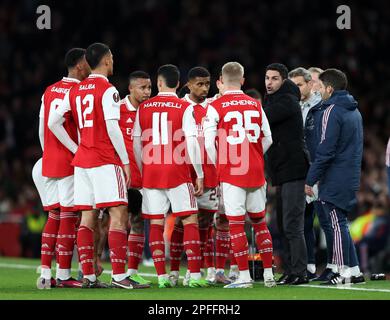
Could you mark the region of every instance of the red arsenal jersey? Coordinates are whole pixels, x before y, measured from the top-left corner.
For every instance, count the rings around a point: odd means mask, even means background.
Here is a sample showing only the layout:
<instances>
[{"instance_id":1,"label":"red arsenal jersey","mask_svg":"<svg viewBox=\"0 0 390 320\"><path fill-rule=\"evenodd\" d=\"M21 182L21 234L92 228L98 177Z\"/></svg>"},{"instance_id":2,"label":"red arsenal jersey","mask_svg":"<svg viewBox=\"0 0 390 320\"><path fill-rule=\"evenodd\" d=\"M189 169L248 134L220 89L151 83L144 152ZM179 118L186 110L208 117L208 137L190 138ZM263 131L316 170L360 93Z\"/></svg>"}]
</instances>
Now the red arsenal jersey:
<instances>
[{"instance_id":1,"label":"red arsenal jersey","mask_svg":"<svg viewBox=\"0 0 390 320\"><path fill-rule=\"evenodd\" d=\"M200 104L197 104L190 99L188 93L183 99L193 105L195 122L196 122L197 130L198 141L200 146L202 158L202 167L204 174L204 186L207 188L214 188L218 186L218 180L216 167L214 165L208 157L206 152L204 143L203 126L203 122L206 116L208 108L207 100ZM197 177L194 169L192 165L190 165L191 175L194 184Z\"/></svg>"},{"instance_id":2,"label":"red arsenal jersey","mask_svg":"<svg viewBox=\"0 0 390 320\"><path fill-rule=\"evenodd\" d=\"M186 146L184 133L188 136L196 136L196 127L193 115L193 108L189 103L180 99L173 93L164 92L144 102L139 106L133 135L141 137L143 148L142 160L143 164L142 181L143 187L148 188L159 188L163 189L176 187L184 183L191 182L191 178L188 163L186 163Z\"/></svg>"},{"instance_id":3,"label":"red arsenal jersey","mask_svg":"<svg viewBox=\"0 0 390 320\"><path fill-rule=\"evenodd\" d=\"M106 120L120 120L119 97L118 92L105 76L96 74L91 74L88 78L81 82L70 90L69 95L65 98L64 107L71 110L72 116L76 123L80 133L80 142L79 147L72 162L72 165L83 168L89 168L96 167L108 164L122 165L121 161L112 144L107 131L106 124Z\"/></svg>"},{"instance_id":4,"label":"red arsenal jersey","mask_svg":"<svg viewBox=\"0 0 390 320\"><path fill-rule=\"evenodd\" d=\"M48 128L48 122L50 110L58 108L62 104L64 97L74 85L78 84L80 80L64 77L63 79L55 83L47 88L42 98L42 102L39 116L44 119L44 145L42 165L42 172L43 176L53 178L59 178L73 175L74 169L71 163L74 156L56 137ZM76 124L68 113L65 117L64 127L71 139L76 142L78 141Z\"/></svg>"},{"instance_id":5,"label":"red arsenal jersey","mask_svg":"<svg viewBox=\"0 0 390 320\"><path fill-rule=\"evenodd\" d=\"M265 182L264 171L264 167L263 150L261 141L262 137L262 112L260 102L246 95L240 90L236 91L228 91L221 97L212 102L209 106L206 119L204 122L204 130L217 130L217 138L216 142L218 151L217 161L219 177L220 182L226 182L240 187L249 188L254 188L263 186Z\"/></svg>"},{"instance_id":6,"label":"red arsenal jersey","mask_svg":"<svg viewBox=\"0 0 390 320\"><path fill-rule=\"evenodd\" d=\"M127 95L121 102L120 105L120 119L119 124L123 135L126 148L129 158L130 163L131 181L131 188L142 188L142 180L141 175L136 162L134 153L133 148L133 131L136 115L137 110L130 102Z\"/></svg>"}]
</instances>

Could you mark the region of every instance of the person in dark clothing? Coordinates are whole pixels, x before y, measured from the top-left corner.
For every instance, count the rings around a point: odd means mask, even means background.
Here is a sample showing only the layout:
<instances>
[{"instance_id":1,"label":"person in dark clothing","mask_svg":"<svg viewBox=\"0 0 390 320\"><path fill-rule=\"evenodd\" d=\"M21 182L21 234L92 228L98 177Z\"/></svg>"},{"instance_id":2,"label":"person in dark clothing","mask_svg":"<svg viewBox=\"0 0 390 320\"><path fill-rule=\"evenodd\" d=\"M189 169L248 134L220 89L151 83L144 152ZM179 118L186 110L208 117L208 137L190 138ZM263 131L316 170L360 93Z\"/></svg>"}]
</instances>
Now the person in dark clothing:
<instances>
[{"instance_id":1,"label":"person in dark clothing","mask_svg":"<svg viewBox=\"0 0 390 320\"><path fill-rule=\"evenodd\" d=\"M315 160L311 165L306 179L305 192L308 196L313 196L313 186L318 182L319 199L326 214L330 217L334 234L333 239L333 262L337 265L339 273L335 274L331 279L323 284L332 285L364 282L364 278L360 271L356 251L352 241L348 225L347 215L356 203L356 194L359 189L363 148L363 128L362 119L356 100L346 91L347 85L347 76L338 69L327 69L319 75L320 90L323 101L324 111L322 117L322 123L320 139L315 154Z\"/></svg>"},{"instance_id":2,"label":"person in dark clothing","mask_svg":"<svg viewBox=\"0 0 390 320\"><path fill-rule=\"evenodd\" d=\"M320 275L311 281L327 281L337 273L337 265L333 264L333 231L330 218L327 213L324 212L321 202L317 199L311 203L313 204L314 210L318 217L320 225L324 232L327 250L327 263L325 268ZM321 133L322 119L323 112L325 107L321 101L309 110L307 114L305 126L305 138L306 146L308 150L310 158L310 163L314 163L317 146L320 140ZM306 228L306 219L305 221L305 230Z\"/></svg>"},{"instance_id":3,"label":"person in dark clothing","mask_svg":"<svg viewBox=\"0 0 390 320\"><path fill-rule=\"evenodd\" d=\"M303 67L299 67L289 72L289 78L297 85L300 90L301 95L300 100L300 104L303 118L304 132L305 134L308 123L308 115L311 109L319 103L321 102L321 94L317 91L312 91L314 82L311 73ZM307 273L309 280L317 279L316 271L315 250L316 244L316 240L314 226L314 219L315 215L313 202L309 202L307 201L305 209L304 222L304 233L307 251ZM306 136L304 133L304 138L306 141ZM306 149L309 146L305 145Z\"/></svg>"},{"instance_id":4,"label":"person in dark clothing","mask_svg":"<svg viewBox=\"0 0 390 320\"><path fill-rule=\"evenodd\" d=\"M291 80L287 79L288 71L284 64L274 63L266 67L265 83L267 92L264 98L263 108L269 121L274 143L267 152L266 159L266 168L272 184L276 189L276 207L279 229L282 235L284 249L282 253L284 274L279 280L277 284L302 284L308 282L306 269L307 265L307 255L304 234L304 218L305 200L304 185L309 163L308 155L304 145L303 132L303 121L301 109L299 102L301 95L299 89Z\"/></svg>"}]
</instances>

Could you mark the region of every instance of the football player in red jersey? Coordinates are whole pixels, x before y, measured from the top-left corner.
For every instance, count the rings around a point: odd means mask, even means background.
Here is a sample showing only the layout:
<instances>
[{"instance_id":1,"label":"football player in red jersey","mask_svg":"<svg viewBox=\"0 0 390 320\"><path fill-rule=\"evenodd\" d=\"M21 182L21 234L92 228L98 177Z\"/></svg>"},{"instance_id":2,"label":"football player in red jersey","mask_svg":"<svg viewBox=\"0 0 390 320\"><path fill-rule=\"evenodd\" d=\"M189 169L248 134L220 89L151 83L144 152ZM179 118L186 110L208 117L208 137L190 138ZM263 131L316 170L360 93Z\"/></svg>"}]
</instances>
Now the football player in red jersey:
<instances>
[{"instance_id":1,"label":"football player in red jersey","mask_svg":"<svg viewBox=\"0 0 390 320\"><path fill-rule=\"evenodd\" d=\"M66 53L65 62L68 69L68 75L47 88L43 94L39 117L39 136L43 152L42 164L35 167L34 180L36 184L43 180L41 200L44 196L44 210L49 211L48 220L42 234L41 265L41 275L37 281L38 289L50 288L51 268L51 262L56 246L58 251L58 264L56 278L58 287L81 287L81 283L71 277L71 263L76 235L76 230L75 226L78 218L74 204L73 184L74 178L74 168L70 165L77 146L73 141L68 145L69 149L64 146L48 128L48 120L50 111L59 107L63 100L65 95L71 88L89 75L90 68L85 58L85 49L73 48ZM62 129L74 139L77 139L77 129L75 123L69 120Z\"/></svg>"},{"instance_id":2,"label":"football player in red jersey","mask_svg":"<svg viewBox=\"0 0 390 320\"><path fill-rule=\"evenodd\" d=\"M130 232L128 238L129 257L128 258L128 274L132 280L142 284L150 284L151 282L141 277L138 273L138 268L142 255L144 247L144 221L141 216L142 194L142 182L141 175L136 162L133 150L133 136L132 136L137 110L140 104L150 98L151 94L151 82L150 77L145 71L133 71L129 77L129 94L120 102L120 119L119 124L123 134L126 147L130 162L131 184L128 190L128 207L130 215Z\"/></svg>"},{"instance_id":3,"label":"football player in red jersey","mask_svg":"<svg viewBox=\"0 0 390 320\"><path fill-rule=\"evenodd\" d=\"M159 91L158 95L142 103L138 109L134 129L134 151L137 163L142 173L143 199L142 206L142 214L144 218L150 219L150 234L149 241L155 266L158 276L159 288L173 287L175 283L171 282L166 272L165 265L164 219L170 207L173 215L181 217L184 226L183 245L188 258L188 265L191 275L189 287L202 287L208 285L206 281L201 279L200 266L201 257L197 214L198 209L195 197L203 193L203 172L200 158L201 154L198 142L196 138L196 125L191 104L178 98L176 92L179 85L180 72L175 65L163 65L158 70L157 86ZM189 167L186 160L186 146L188 154L197 176L194 190Z\"/></svg>"},{"instance_id":4,"label":"football player in red jersey","mask_svg":"<svg viewBox=\"0 0 390 320\"><path fill-rule=\"evenodd\" d=\"M272 143L271 134L268 123L261 106L260 102L246 95L240 90L244 80L244 69L238 62L229 62L223 66L221 80L224 86L224 94L209 106L204 124L205 145L209 157L217 165L225 213L228 218L232 248L240 271L238 279L234 282L225 286L225 288L247 288L253 286L248 265L248 243L244 228L246 212L248 214L256 234L256 243L261 254L264 267L264 283L268 288L276 285L272 270L272 239L265 221L266 186L263 155Z\"/></svg>"},{"instance_id":5,"label":"football player in red jersey","mask_svg":"<svg viewBox=\"0 0 390 320\"><path fill-rule=\"evenodd\" d=\"M216 168L211 162L206 160L207 155L204 148L203 125L203 121L206 115L208 106L207 97L210 86L210 74L208 70L202 67L193 67L188 74L188 81L187 86L190 92L184 96L184 100L188 102L193 106L195 119L197 127L198 140L201 148L202 156L202 164L204 175L204 193L197 197L197 201L199 210L198 218L199 222L199 230L201 246L202 261L201 265L207 268L207 275L206 280L212 283L216 282L216 277L213 258L213 250L206 251L209 234L212 236L210 230L214 229L212 224L214 215L218 210L219 201L218 200L218 182ZM180 219L176 218L175 224L171 239L171 277L177 281L179 274L180 261L183 249L182 238L183 240L183 227ZM218 277L218 281L226 284L231 282L219 272ZM188 285L190 273L188 271L182 285ZM193 181L194 183L197 175L193 170L191 170Z\"/></svg>"},{"instance_id":6,"label":"football player in red jersey","mask_svg":"<svg viewBox=\"0 0 390 320\"><path fill-rule=\"evenodd\" d=\"M108 46L101 43L94 43L86 49L86 59L92 70L91 75L71 90L64 98L64 103L50 114L49 127L64 144L72 138L59 134L64 115L71 114L78 127L80 134L80 143L71 165L75 166L75 207L82 211L82 216L77 236L77 244L83 275L82 288L104 288L109 286L97 280L94 269L93 257L94 253L94 229L97 218L95 209L108 208L110 216L110 227L108 237L112 270L111 287L128 289L149 287L137 283L128 278L126 270L127 258L127 226L128 222L127 203L127 186L130 182L129 160L124 141L118 122L120 118L119 95L115 87L108 81L107 77L113 75L113 56Z\"/></svg>"}]
</instances>

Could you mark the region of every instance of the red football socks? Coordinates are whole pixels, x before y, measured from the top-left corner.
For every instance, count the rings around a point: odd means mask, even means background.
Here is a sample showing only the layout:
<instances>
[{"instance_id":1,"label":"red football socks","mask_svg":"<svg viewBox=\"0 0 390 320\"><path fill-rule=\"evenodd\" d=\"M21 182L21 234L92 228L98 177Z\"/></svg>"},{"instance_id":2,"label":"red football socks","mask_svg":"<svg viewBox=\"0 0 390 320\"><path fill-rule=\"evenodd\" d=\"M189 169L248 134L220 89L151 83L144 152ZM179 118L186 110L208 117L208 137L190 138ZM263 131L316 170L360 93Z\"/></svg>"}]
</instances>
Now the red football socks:
<instances>
[{"instance_id":1,"label":"red football socks","mask_svg":"<svg viewBox=\"0 0 390 320\"><path fill-rule=\"evenodd\" d=\"M77 243L79 258L81 264L83 275L86 276L94 275L94 267L93 263L94 251L94 239L93 230L83 225L81 225L78 230L77 237Z\"/></svg>"},{"instance_id":2,"label":"red football socks","mask_svg":"<svg viewBox=\"0 0 390 320\"><path fill-rule=\"evenodd\" d=\"M73 252L76 236L76 223L78 219L77 213L71 212L60 212L60 224L58 232L57 242L57 246L59 258L59 269L71 269L71 264Z\"/></svg>"},{"instance_id":3,"label":"red football socks","mask_svg":"<svg viewBox=\"0 0 390 320\"><path fill-rule=\"evenodd\" d=\"M109 230L108 236L108 240L110 252L110 258L112 267L112 271L113 275L120 274L126 274L127 254L127 231L125 230L111 229L113 230Z\"/></svg>"},{"instance_id":4,"label":"red football socks","mask_svg":"<svg viewBox=\"0 0 390 320\"><path fill-rule=\"evenodd\" d=\"M239 220L229 220L230 236L232 249L233 249L235 259L237 264L240 271L249 269L248 262L248 243L244 227L245 223L244 216Z\"/></svg>"},{"instance_id":5,"label":"red football socks","mask_svg":"<svg viewBox=\"0 0 390 320\"><path fill-rule=\"evenodd\" d=\"M255 232L256 244L260 253L264 268L272 268L272 261L273 249L272 238L264 218L261 222L257 223L252 223Z\"/></svg>"},{"instance_id":6,"label":"red football socks","mask_svg":"<svg viewBox=\"0 0 390 320\"><path fill-rule=\"evenodd\" d=\"M183 241L184 249L186 253L188 262L188 270L192 273L199 273L200 271L201 256L200 253L200 242L198 224L191 223L184 225L184 234Z\"/></svg>"},{"instance_id":7,"label":"red football socks","mask_svg":"<svg viewBox=\"0 0 390 320\"><path fill-rule=\"evenodd\" d=\"M219 269L224 269L226 261L229 256L230 246L230 236L229 231L219 230L217 230L216 235L216 268Z\"/></svg>"},{"instance_id":8,"label":"red football socks","mask_svg":"<svg viewBox=\"0 0 390 320\"><path fill-rule=\"evenodd\" d=\"M204 267L206 268L210 268L214 267L214 226L212 225L211 224L208 230L208 235L207 242L204 253L203 252L204 263Z\"/></svg>"},{"instance_id":9,"label":"red football socks","mask_svg":"<svg viewBox=\"0 0 390 320\"><path fill-rule=\"evenodd\" d=\"M55 210L50 210L48 214L48 219L42 233L41 244L41 263L42 267L51 268L51 262L54 255L56 251L56 244L58 231L60 224L60 213Z\"/></svg>"},{"instance_id":10,"label":"red football socks","mask_svg":"<svg viewBox=\"0 0 390 320\"><path fill-rule=\"evenodd\" d=\"M141 261L143 252L145 239L144 234L129 234L128 239L129 256L128 259L128 269L133 269L137 270L140 262Z\"/></svg>"},{"instance_id":11,"label":"red football socks","mask_svg":"<svg viewBox=\"0 0 390 320\"><path fill-rule=\"evenodd\" d=\"M165 265L165 246L163 234L164 230L164 226L156 224L150 224L149 244L153 259L157 275L162 275L166 274Z\"/></svg>"},{"instance_id":12,"label":"red football socks","mask_svg":"<svg viewBox=\"0 0 390 320\"><path fill-rule=\"evenodd\" d=\"M199 227L200 249L201 255L201 267L205 267L205 259L204 255L206 251L206 248L208 240L209 228L201 228Z\"/></svg>"},{"instance_id":13,"label":"red football socks","mask_svg":"<svg viewBox=\"0 0 390 320\"><path fill-rule=\"evenodd\" d=\"M175 225L173 230L172 232L170 246L170 255L171 263L170 270L173 271L179 271L180 267L180 265L183 249L183 239L184 231L182 227L180 226Z\"/></svg>"}]
</instances>

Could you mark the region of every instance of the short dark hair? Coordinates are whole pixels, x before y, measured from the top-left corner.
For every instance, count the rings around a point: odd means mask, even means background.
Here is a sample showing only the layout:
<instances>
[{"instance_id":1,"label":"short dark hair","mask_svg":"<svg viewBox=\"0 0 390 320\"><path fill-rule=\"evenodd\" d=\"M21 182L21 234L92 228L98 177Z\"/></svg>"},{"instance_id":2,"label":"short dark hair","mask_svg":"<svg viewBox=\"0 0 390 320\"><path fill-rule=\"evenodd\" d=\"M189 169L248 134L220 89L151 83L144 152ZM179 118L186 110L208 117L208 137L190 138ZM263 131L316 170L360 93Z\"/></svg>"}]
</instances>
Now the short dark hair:
<instances>
[{"instance_id":1,"label":"short dark hair","mask_svg":"<svg viewBox=\"0 0 390 320\"><path fill-rule=\"evenodd\" d=\"M283 64L279 63L271 63L273 64L269 64L266 68L266 73L269 69L270 70L278 71L280 74L283 80L288 78L288 71L287 67Z\"/></svg>"},{"instance_id":2,"label":"short dark hair","mask_svg":"<svg viewBox=\"0 0 390 320\"><path fill-rule=\"evenodd\" d=\"M157 75L162 77L165 81L167 87L171 88L175 88L178 84L180 76L180 72L177 66L171 64L167 64L162 66L158 69Z\"/></svg>"},{"instance_id":3,"label":"short dark hair","mask_svg":"<svg viewBox=\"0 0 390 320\"><path fill-rule=\"evenodd\" d=\"M198 77L210 77L210 73L209 72L206 68L198 66L189 70L188 75L187 74L188 80L196 79L194 78Z\"/></svg>"},{"instance_id":4,"label":"short dark hair","mask_svg":"<svg viewBox=\"0 0 390 320\"><path fill-rule=\"evenodd\" d=\"M246 94L251 97L258 100L262 100L262 96L260 92L254 88L250 88L252 89L248 89L245 91L245 95Z\"/></svg>"},{"instance_id":5,"label":"short dark hair","mask_svg":"<svg viewBox=\"0 0 390 320\"><path fill-rule=\"evenodd\" d=\"M95 69L100 63L103 57L108 53L109 53L110 49L106 44L100 43L92 43L86 50L86 59L91 68L91 69Z\"/></svg>"},{"instance_id":6,"label":"short dark hair","mask_svg":"<svg viewBox=\"0 0 390 320\"><path fill-rule=\"evenodd\" d=\"M150 79L150 75L147 73L143 71L138 70L133 72L129 75L129 83L134 80L137 79Z\"/></svg>"},{"instance_id":7,"label":"short dark hair","mask_svg":"<svg viewBox=\"0 0 390 320\"><path fill-rule=\"evenodd\" d=\"M337 69L333 68L329 69L327 69L321 73L319 75L319 80L321 80L325 86L330 86L335 90L346 90L348 83L347 77L345 73Z\"/></svg>"},{"instance_id":8,"label":"short dark hair","mask_svg":"<svg viewBox=\"0 0 390 320\"><path fill-rule=\"evenodd\" d=\"M185 95L190 93L190 91L188 87L186 86L188 85L184 85L181 89L179 89L178 93L178 97L181 98L183 98Z\"/></svg>"},{"instance_id":9,"label":"short dark hair","mask_svg":"<svg viewBox=\"0 0 390 320\"><path fill-rule=\"evenodd\" d=\"M65 61L65 64L68 69L75 67L80 60L85 56L86 52L86 50L82 48L72 48L66 53L64 61Z\"/></svg>"}]
</instances>

